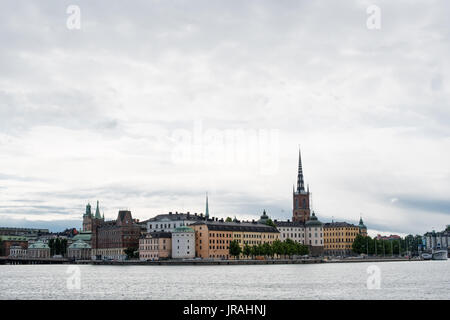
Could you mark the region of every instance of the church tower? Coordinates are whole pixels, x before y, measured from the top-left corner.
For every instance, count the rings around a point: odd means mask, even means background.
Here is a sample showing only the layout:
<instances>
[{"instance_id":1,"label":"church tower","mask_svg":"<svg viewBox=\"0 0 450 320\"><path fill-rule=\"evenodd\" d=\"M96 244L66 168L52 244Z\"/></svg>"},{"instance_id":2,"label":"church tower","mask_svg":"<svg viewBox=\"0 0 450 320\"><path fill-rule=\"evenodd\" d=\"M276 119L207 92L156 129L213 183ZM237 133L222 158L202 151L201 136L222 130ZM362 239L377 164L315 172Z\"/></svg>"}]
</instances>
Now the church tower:
<instances>
[{"instance_id":1,"label":"church tower","mask_svg":"<svg viewBox=\"0 0 450 320\"><path fill-rule=\"evenodd\" d=\"M86 206L86 210L84 215L83 216L83 226L82 231L87 232L88 232L92 231L91 226L92 228L92 218L93 218L91 210L91 205L88 203Z\"/></svg>"},{"instance_id":2,"label":"church tower","mask_svg":"<svg viewBox=\"0 0 450 320\"><path fill-rule=\"evenodd\" d=\"M299 149L298 171L297 184L297 189L294 188L293 193L293 216L292 221L299 222L306 222L310 217L310 196L309 187L305 191L303 172L302 167L301 154Z\"/></svg>"}]
</instances>

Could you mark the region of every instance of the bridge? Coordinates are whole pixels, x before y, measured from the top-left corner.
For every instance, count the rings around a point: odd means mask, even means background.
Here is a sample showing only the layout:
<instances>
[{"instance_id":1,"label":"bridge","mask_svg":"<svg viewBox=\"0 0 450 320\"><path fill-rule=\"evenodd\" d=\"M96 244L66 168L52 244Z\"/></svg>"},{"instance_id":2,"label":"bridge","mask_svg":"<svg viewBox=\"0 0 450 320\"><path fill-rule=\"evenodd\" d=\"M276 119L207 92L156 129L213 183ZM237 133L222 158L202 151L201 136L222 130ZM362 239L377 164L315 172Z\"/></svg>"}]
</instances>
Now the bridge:
<instances>
[{"instance_id":1,"label":"bridge","mask_svg":"<svg viewBox=\"0 0 450 320\"><path fill-rule=\"evenodd\" d=\"M24 264L60 264L69 263L70 260L65 258L42 258L20 257L13 257L7 256L9 257L0 257L0 264L7 264L11 265Z\"/></svg>"}]
</instances>

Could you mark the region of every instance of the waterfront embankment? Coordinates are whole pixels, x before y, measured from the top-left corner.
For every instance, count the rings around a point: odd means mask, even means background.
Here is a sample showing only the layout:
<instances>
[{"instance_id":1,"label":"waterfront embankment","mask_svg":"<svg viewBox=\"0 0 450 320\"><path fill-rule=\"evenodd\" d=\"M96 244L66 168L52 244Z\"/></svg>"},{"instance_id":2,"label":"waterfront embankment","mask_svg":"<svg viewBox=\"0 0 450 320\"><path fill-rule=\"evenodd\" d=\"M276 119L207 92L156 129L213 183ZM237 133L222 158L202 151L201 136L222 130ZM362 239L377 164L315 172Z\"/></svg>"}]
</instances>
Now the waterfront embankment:
<instances>
[{"instance_id":1,"label":"waterfront embankment","mask_svg":"<svg viewBox=\"0 0 450 320\"><path fill-rule=\"evenodd\" d=\"M127 260L82 260L72 261L67 259L55 258L22 258L0 257L0 264L79 264L102 265L259 265L304 264L331 263L346 263L369 262L387 262L410 261L418 261L417 259L411 260L407 258L392 257L374 258L351 258L337 259L317 258L295 259L269 259L253 260L249 259L233 260L221 260L199 259L173 259L153 261Z\"/></svg>"}]
</instances>

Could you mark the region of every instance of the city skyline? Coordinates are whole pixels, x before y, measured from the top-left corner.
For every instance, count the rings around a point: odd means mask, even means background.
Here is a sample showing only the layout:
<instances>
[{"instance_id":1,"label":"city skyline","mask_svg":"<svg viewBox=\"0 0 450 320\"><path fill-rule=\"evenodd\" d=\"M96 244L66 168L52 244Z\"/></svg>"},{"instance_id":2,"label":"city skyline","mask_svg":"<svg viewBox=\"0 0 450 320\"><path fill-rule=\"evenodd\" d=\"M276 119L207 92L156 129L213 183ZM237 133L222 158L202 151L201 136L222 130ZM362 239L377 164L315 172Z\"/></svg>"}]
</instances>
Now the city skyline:
<instances>
[{"instance_id":1,"label":"city skyline","mask_svg":"<svg viewBox=\"0 0 450 320\"><path fill-rule=\"evenodd\" d=\"M419 3L399 2L382 4L382 25L380 30L367 30L367 3L363 1L347 4L294 2L283 5L267 1L239 4L206 2L170 4L138 1L133 6L113 2L108 10L87 1L80 1L81 28L72 31L66 26L67 3L5 3L0 14L0 49L0 226L45 226L53 230L80 226L85 204L99 200L107 220L115 218L119 209L128 208L141 220L166 212L204 212L204 193L209 192L211 216L256 219L264 208L273 219L286 220L292 217L292 185L296 185L298 144L301 146L305 183L310 185L313 207L322 222L334 220L357 223L361 214L371 233L421 234L434 228L439 231L449 223L450 204L449 75L447 38L449 27L447 3L434 7Z\"/></svg>"}]
</instances>

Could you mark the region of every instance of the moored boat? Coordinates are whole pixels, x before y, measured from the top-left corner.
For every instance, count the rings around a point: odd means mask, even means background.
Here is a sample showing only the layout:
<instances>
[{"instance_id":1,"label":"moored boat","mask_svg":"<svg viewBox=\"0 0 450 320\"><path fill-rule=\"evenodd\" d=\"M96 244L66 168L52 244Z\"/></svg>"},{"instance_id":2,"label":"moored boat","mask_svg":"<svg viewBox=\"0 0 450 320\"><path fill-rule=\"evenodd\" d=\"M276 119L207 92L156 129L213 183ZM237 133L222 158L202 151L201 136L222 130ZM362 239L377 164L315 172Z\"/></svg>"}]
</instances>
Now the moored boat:
<instances>
[{"instance_id":1,"label":"moored boat","mask_svg":"<svg viewBox=\"0 0 450 320\"><path fill-rule=\"evenodd\" d=\"M422 258L425 260L431 260L432 258L432 254L428 253L422 253Z\"/></svg>"},{"instance_id":2,"label":"moored boat","mask_svg":"<svg viewBox=\"0 0 450 320\"><path fill-rule=\"evenodd\" d=\"M446 250L435 250L432 254L432 259L435 260L447 260L448 258L448 251Z\"/></svg>"}]
</instances>

